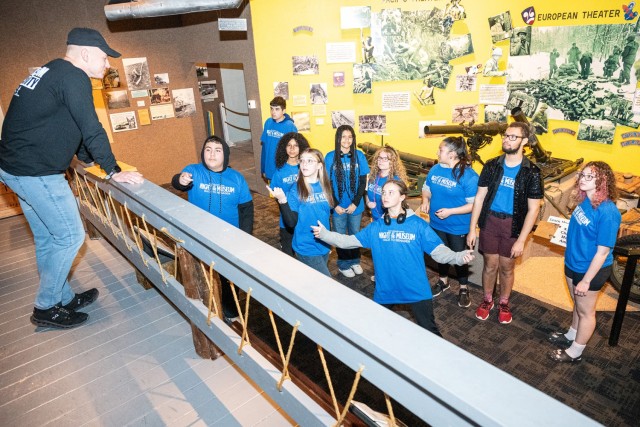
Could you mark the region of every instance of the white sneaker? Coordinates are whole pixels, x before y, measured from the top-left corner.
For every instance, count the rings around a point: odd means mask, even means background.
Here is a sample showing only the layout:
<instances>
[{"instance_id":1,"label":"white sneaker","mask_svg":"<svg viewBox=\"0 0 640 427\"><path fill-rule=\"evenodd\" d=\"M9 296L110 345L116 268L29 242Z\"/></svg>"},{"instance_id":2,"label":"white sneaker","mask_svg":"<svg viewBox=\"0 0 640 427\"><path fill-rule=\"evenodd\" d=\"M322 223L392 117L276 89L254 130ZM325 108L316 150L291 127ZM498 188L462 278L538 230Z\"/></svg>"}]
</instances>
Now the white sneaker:
<instances>
[{"instance_id":1,"label":"white sneaker","mask_svg":"<svg viewBox=\"0 0 640 427\"><path fill-rule=\"evenodd\" d=\"M351 266L352 271L357 275L359 275L363 273L363 270L360 264L356 264Z\"/></svg>"},{"instance_id":2,"label":"white sneaker","mask_svg":"<svg viewBox=\"0 0 640 427\"><path fill-rule=\"evenodd\" d=\"M354 271L350 268L351 269L343 270L339 270L341 274L342 274L346 277L351 278L355 277L355 275Z\"/></svg>"}]
</instances>

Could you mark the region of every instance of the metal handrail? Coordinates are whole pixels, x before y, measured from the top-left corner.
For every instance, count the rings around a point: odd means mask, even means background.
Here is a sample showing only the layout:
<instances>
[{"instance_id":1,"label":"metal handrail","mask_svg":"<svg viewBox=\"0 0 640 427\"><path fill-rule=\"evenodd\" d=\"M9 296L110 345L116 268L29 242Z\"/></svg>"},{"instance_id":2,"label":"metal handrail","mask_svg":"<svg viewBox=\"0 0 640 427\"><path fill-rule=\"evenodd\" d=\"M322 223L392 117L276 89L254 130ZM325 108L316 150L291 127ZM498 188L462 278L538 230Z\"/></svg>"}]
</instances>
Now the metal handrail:
<instances>
[{"instance_id":1,"label":"metal handrail","mask_svg":"<svg viewBox=\"0 0 640 427\"><path fill-rule=\"evenodd\" d=\"M322 347L355 372L362 369L362 376L400 404L431 425L548 425L598 425L594 421L452 344L432 334L381 306L249 235L148 181L138 185L126 185L113 182L107 183L88 175L78 163L74 168L84 181L119 203L157 229L164 229L188 251L207 265L213 261L217 270L290 325L299 324L299 331ZM80 212L202 331L287 413L301 425L334 425L337 418L323 409L291 381L285 381L280 391L277 386L282 373L249 345L238 353L241 337L219 318L207 323L208 310L202 302L186 298L181 284L172 275L167 278L154 258L128 248L135 243L105 219L110 209L108 203L101 209L93 207L80 197Z\"/></svg>"}]
</instances>

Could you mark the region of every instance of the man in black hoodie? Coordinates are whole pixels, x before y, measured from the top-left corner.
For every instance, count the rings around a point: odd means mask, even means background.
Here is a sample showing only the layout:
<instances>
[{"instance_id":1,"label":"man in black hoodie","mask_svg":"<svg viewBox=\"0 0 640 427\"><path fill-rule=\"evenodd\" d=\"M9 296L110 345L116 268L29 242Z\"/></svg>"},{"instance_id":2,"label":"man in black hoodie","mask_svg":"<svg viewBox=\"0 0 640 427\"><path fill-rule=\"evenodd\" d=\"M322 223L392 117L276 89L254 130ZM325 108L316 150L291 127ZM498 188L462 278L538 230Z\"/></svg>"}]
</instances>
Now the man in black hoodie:
<instances>
[{"instance_id":1,"label":"man in black hoodie","mask_svg":"<svg viewBox=\"0 0 640 427\"><path fill-rule=\"evenodd\" d=\"M254 217L254 206L247 182L241 174L228 166L229 162L230 149L226 142L215 135L206 139L201 154L201 163L186 166L181 173L176 174L172 180L173 187L181 191L186 191L190 202L228 223L250 234L252 233ZM220 274L222 293L222 303L224 316L228 321L238 316L237 310L231 289L229 280Z\"/></svg>"}]
</instances>

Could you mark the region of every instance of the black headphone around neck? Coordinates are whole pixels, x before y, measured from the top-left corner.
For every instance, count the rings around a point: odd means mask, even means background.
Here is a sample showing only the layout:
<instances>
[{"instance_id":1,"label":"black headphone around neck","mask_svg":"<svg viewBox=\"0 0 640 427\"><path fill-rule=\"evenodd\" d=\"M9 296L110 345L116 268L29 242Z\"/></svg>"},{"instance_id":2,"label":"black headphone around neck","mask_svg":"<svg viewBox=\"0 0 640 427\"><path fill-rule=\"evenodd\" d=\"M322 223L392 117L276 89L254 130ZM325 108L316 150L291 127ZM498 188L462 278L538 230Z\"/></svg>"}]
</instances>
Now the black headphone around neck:
<instances>
[{"instance_id":1,"label":"black headphone around neck","mask_svg":"<svg viewBox=\"0 0 640 427\"><path fill-rule=\"evenodd\" d=\"M398 224L400 224L404 223L407 217L406 215L406 211L404 211L398 215L396 219ZM384 217L384 222L387 226L391 225L391 218L387 210L384 214L383 219Z\"/></svg>"},{"instance_id":2,"label":"black headphone around neck","mask_svg":"<svg viewBox=\"0 0 640 427\"><path fill-rule=\"evenodd\" d=\"M349 153L341 153L341 158L348 157L346 158L351 158L352 155L351 152L347 152Z\"/></svg>"}]
</instances>

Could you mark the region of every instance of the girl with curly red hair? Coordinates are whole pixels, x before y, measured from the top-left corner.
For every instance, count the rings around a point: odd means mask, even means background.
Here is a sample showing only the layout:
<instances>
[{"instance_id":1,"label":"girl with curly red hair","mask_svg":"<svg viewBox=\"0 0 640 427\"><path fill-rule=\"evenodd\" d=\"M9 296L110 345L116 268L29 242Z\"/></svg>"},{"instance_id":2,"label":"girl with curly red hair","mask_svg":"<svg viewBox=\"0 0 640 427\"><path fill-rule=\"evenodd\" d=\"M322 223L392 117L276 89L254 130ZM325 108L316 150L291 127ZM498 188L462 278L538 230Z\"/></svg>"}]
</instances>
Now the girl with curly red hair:
<instances>
[{"instance_id":1,"label":"girl with curly red hair","mask_svg":"<svg viewBox=\"0 0 640 427\"><path fill-rule=\"evenodd\" d=\"M621 222L621 216L616 206L617 191L615 176L609 165L600 161L594 161L586 164L577 177L575 197L576 207L572 214L568 228L565 258L565 274L568 287L574 303L573 317L571 326L567 332L555 332L550 335L549 341L561 347L549 354L554 361L574 363L581 361L584 348L594 332L596 324L596 303L600 290L611 274L613 261L612 247L614 247Z\"/></svg>"}]
</instances>

